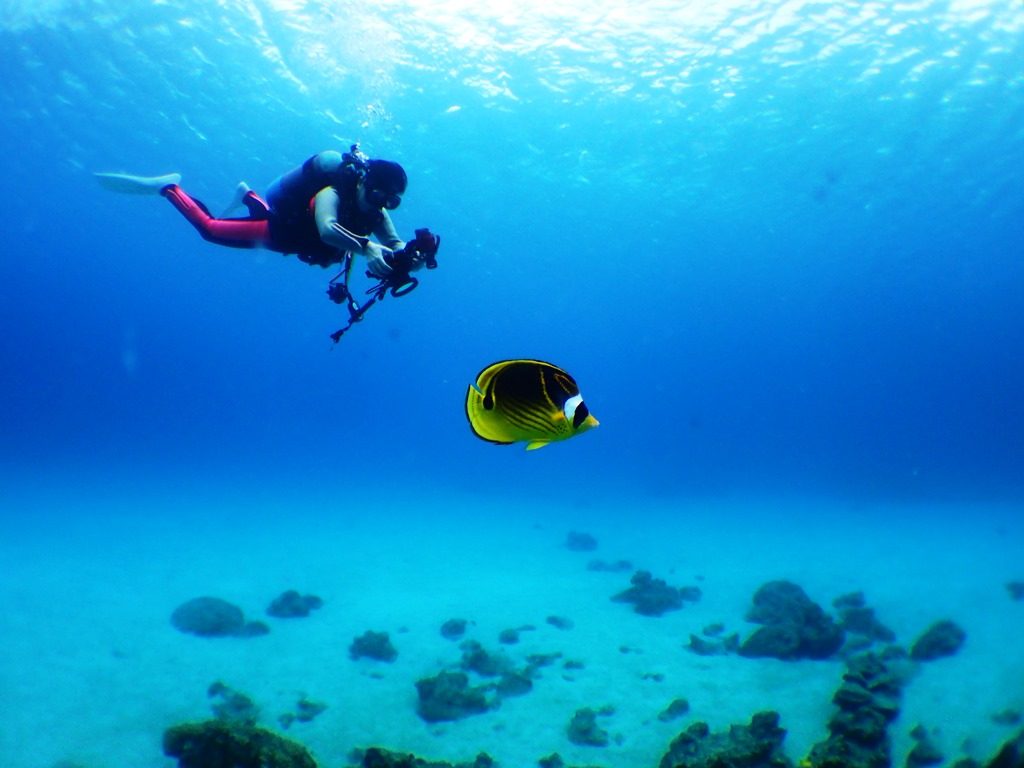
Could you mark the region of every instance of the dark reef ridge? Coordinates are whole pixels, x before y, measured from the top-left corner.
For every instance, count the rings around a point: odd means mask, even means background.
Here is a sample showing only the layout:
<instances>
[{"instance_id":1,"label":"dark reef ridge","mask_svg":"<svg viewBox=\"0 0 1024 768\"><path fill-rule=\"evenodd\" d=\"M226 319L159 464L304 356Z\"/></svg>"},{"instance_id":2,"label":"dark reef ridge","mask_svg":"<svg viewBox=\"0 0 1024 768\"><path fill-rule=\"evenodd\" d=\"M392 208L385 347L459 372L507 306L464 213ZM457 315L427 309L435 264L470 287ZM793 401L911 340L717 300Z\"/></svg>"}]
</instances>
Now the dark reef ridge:
<instances>
[{"instance_id":1,"label":"dark reef ridge","mask_svg":"<svg viewBox=\"0 0 1024 768\"><path fill-rule=\"evenodd\" d=\"M902 678L893 672L878 654L866 654L850 660L844 681L833 699L838 710L829 723L829 738L813 747L811 753L799 762L800 768L889 768L892 764L887 727L896 717ZM254 725L217 720L173 726L164 733L164 753L178 759L179 768L317 768L314 759L302 745ZM713 733L705 722L694 722L673 739L657 768L793 768L793 763L783 750L785 733L774 710L755 713L747 725L734 724L724 731ZM471 762L432 761L417 756L374 746L352 752L350 768L495 768L498 764L484 751ZM614 714L610 707L599 710L582 708L571 719L569 729L575 732L574 742L590 746L605 746L609 735L597 725L597 717ZM993 758L984 764L968 758L955 761L952 768L1024 768L1024 730L1005 742ZM934 764L941 759L922 726L911 732L916 744L906 763L912 768ZM540 768L570 768L557 753L538 759Z\"/></svg>"}]
</instances>

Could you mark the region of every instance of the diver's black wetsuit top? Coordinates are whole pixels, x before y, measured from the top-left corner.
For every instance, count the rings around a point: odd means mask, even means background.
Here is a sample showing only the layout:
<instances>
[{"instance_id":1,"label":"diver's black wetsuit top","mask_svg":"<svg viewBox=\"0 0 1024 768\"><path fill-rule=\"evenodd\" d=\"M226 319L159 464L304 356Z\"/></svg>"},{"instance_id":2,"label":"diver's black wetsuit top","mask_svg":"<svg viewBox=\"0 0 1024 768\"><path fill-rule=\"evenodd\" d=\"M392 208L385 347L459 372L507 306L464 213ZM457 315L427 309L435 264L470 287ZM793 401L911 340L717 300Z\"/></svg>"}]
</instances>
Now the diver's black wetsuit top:
<instances>
[{"instance_id":1,"label":"diver's black wetsuit top","mask_svg":"<svg viewBox=\"0 0 1024 768\"><path fill-rule=\"evenodd\" d=\"M313 199L324 188L333 186L339 198L338 223L354 234L365 237L374 234L385 245L393 248L402 244L387 213L381 210L366 212L359 207L357 196L358 173L343 163L338 152L328 151L312 156L300 166L276 179L269 187L266 194L269 207L269 245L273 250L296 254L307 263L325 266L341 262L344 252L324 242L318 230L313 213Z\"/></svg>"}]
</instances>

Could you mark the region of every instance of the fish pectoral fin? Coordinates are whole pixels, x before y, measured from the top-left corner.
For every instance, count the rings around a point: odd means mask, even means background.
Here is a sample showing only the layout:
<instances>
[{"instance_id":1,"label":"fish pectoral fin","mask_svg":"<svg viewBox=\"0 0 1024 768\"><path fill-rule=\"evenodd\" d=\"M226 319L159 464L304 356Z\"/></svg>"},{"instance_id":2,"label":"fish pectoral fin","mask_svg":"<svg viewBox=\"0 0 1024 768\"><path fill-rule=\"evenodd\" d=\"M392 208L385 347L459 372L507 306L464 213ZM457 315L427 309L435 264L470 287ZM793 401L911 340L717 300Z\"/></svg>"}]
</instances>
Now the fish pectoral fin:
<instances>
[{"instance_id":1,"label":"fish pectoral fin","mask_svg":"<svg viewBox=\"0 0 1024 768\"><path fill-rule=\"evenodd\" d=\"M525 450L529 451L538 449L544 447L549 444L550 440L535 440L527 443Z\"/></svg>"}]
</instances>

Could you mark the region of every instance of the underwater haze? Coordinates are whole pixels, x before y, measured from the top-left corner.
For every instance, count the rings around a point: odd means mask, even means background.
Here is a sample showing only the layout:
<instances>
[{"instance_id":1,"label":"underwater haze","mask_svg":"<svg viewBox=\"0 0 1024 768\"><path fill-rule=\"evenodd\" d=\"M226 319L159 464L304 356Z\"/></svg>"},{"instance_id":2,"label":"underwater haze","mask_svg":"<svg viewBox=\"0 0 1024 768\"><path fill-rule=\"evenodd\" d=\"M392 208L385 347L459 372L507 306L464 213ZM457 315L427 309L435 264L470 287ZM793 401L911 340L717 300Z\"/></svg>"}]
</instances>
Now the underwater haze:
<instances>
[{"instance_id":1,"label":"underwater haze","mask_svg":"<svg viewBox=\"0 0 1024 768\"><path fill-rule=\"evenodd\" d=\"M761 583L791 579L833 614L832 599L862 590L905 649L935 620L952 619L968 633L962 652L929 665L908 683L892 736L901 765L921 721L947 757L989 758L1024 709L1024 603L1012 588L1024 578L1024 8L1022 0L857 1L765 0L539 2L258 0L0 0L0 130L3 239L0 278L0 646L0 764L13 768L175 765L160 749L165 727L210 716L207 686L218 679L261 702L260 723L307 745L322 765L342 765L352 750L375 745L455 761L486 751L510 768L559 752L572 764L652 768L690 720L721 729L768 708L780 712L794 762L824 737L843 662L704 657L685 648L687 637L716 622L746 635L745 611ZM241 179L259 191L316 152L355 145L408 170L409 189L392 218L403 238L424 226L442 236L437 265L408 296L383 299L335 345L329 336L348 318L325 294L334 273L267 250L235 250L206 243L165 200L104 190L93 173L182 174L182 187L219 213ZM477 440L465 419L466 388L491 362L518 357L551 361L573 375L600 428L534 452ZM584 666L534 679L534 693L441 728L417 716L417 681L459 652L436 628L462 615L488 648L509 625L538 624L521 647L581 660ZM215 594L256 614L287 588L321 595L323 610L258 638L198 638L176 631L167 617L187 599ZM608 597L629 587L630 573L596 573L564 543L572 530L594 536L599 557L627 562L675 585L700 584L702 600L664 618L640 617ZM613 706L606 747L566 740L566 725L581 707ZM349 659L348 643L365 629L388 630L400 653L394 665ZM299 691L328 706L315 721L284 730L275 716ZM656 717L676 695L688 698L691 713L671 726ZM576 630L552 630L547 614L571 616Z\"/></svg>"}]
</instances>

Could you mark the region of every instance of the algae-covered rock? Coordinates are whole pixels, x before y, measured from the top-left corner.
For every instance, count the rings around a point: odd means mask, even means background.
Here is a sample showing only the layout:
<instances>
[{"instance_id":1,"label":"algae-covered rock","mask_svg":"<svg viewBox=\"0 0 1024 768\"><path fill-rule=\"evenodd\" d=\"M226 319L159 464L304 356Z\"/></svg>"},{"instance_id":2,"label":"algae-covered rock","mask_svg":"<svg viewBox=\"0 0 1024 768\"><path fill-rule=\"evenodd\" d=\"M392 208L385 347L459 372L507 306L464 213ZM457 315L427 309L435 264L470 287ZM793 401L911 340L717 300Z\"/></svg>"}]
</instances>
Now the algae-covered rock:
<instances>
[{"instance_id":1,"label":"algae-covered rock","mask_svg":"<svg viewBox=\"0 0 1024 768\"><path fill-rule=\"evenodd\" d=\"M488 651L478 642L474 640L468 640L459 645L463 655L459 665L465 670L473 672L484 677L496 677L508 672L512 667L511 660L501 653L492 653Z\"/></svg>"},{"instance_id":2,"label":"algae-covered rock","mask_svg":"<svg viewBox=\"0 0 1024 768\"><path fill-rule=\"evenodd\" d=\"M943 620L935 623L916 640L911 649L911 658L918 661L931 661L942 657L954 655L963 644L966 638L966 632L950 620Z\"/></svg>"},{"instance_id":3,"label":"algae-covered rock","mask_svg":"<svg viewBox=\"0 0 1024 768\"><path fill-rule=\"evenodd\" d=\"M597 719L599 715L607 715L612 713L609 709L596 710L586 707L576 711L567 727L567 736L572 743L582 746L588 746L603 747L609 744L609 735L607 731L598 725Z\"/></svg>"},{"instance_id":4,"label":"algae-covered rock","mask_svg":"<svg viewBox=\"0 0 1024 768\"><path fill-rule=\"evenodd\" d=\"M297 590L287 590L271 602L266 611L268 615L278 618L298 618L307 617L312 610L316 610L322 607L323 603L322 599L315 595L301 595Z\"/></svg>"},{"instance_id":5,"label":"algae-covered rock","mask_svg":"<svg viewBox=\"0 0 1024 768\"><path fill-rule=\"evenodd\" d=\"M631 587L613 596L612 601L631 603L636 613L647 616L661 616L666 612L682 609L684 600L695 601L700 600L700 590L694 587L678 588L670 586L664 580L655 578L648 571L638 570L631 579Z\"/></svg>"},{"instance_id":6,"label":"algae-covered rock","mask_svg":"<svg viewBox=\"0 0 1024 768\"><path fill-rule=\"evenodd\" d=\"M398 651L391 642L387 632L376 632L369 630L362 635L355 638L349 648L349 654L352 659L357 660L365 657L390 663L397 659Z\"/></svg>"},{"instance_id":7,"label":"algae-covered rock","mask_svg":"<svg viewBox=\"0 0 1024 768\"><path fill-rule=\"evenodd\" d=\"M416 682L416 686L419 697L417 711L420 717L428 722L452 721L488 711L492 706L492 702L487 695L488 689L482 686L470 686L468 677L465 673L444 671L433 677L424 678Z\"/></svg>"},{"instance_id":8,"label":"algae-covered rock","mask_svg":"<svg viewBox=\"0 0 1024 768\"><path fill-rule=\"evenodd\" d=\"M270 630L261 622L246 622L243 611L233 604L220 598L205 596L187 601L176 608L171 616L171 623L178 631L203 637L252 637L265 634Z\"/></svg>"},{"instance_id":9,"label":"algae-covered rock","mask_svg":"<svg viewBox=\"0 0 1024 768\"><path fill-rule=\"evenodd\" d=\"M915 743L906 760L907 768L921 768L942 763L944 758L941 752L926 729L920 723L911 732L911 736Z\"/></svg>"},{"instance_id":10,"label":"algae-covered rock","mask_svg":"<svg viewBox=\"0 0 1024 768\"><path fill-rule=\"evenodd\" d=\"M986 768L1024 768L1024 731L1021 731L1013 738L1007 741L1000 749L994 758L987 764Z\"/></svg>"},{"instance_id":11,"label":"algae-covered rock","mask_svg":"<svg viewBox=\"0 0 1024 768\"><path fill-rule=\"evenodd\" d=\"M460 618L455 618L445 621L442 625L440 631L442 636L447 639L452 640L459 639L465 634L468 621Z\"/></svg>"},{"instance_id":12,"label":"algae-covered rock","mask_svg":"<svg viewBox=\"0 0 1024 768\"><path fill-rule=\"evenodd\" d=\"M255 724L259 716L259 709L253 700L247 695L234 689L220 681L216 681L209 686L207 693L208 697L213 700L211 706L213 713L220 720L251 724Z\"/></svg>"},{"instance_id":13,"label":"algae-covered rock","mask_svg":"<svg viewBox=\"0 0 1024 768\"><path fill-rule=\"evenodd\" d=\"M790 768L791 763L784 753L782 746L786 731L779 727L779 715L775 712L767 711L755 714L748 725L733 725L725 733L711 733L706 723L700 722L693 724L675 739L659 763L659 768Z\"/></svg>"},{"instance_id":14,"label":"algae-covered rock","mask_svg":"<svg viewBox=\"0 0 1024 768\"><path fill-rule=\"evenodd\" d=\"M492 768L497 765L490 756L482 751L471 763L454 763L429 761L412 754L396 752L376 747L372 747L358 753L359 762L352 768Z\"/></svg>"},{"instance_id":15,"label":"algae-covered rock","mask_svg":"<svg viewBox=\"0 0 1024 768\"><path fill-rule=\"evenodd\" d=\"M316 763L308 751L299 744L277 735L265 729L248 724L212 720L199 723L190 723L174 726L165 731L163 739L163 750L166 755L178 759L179 768L316 768Z\"/></svg>"},{"instance_id":16,"label":"algae-covered rock","mask_svg":"<svg viewBox=\"0 0 1024 768\"><path fill-rule=\"evenodd\" d=\"M903 679L889 665L899 661L899 655L867 653L849 658L842 682L833 697L836 709L828 723L829 737L814 745L809 755L801 763L809 768L887 768L892 765L891 742L887 728L898 716Z\"/></svg>"},{"instance_id":17,"label":"algae-covered rock","mask_svg":"<svg viewBox=\"0 0 1024 768\"><path fill-rule=\"evenodd\" d=\"M299 698L296 704L294 712L289 712L279 715L278 720L282 727L286 729L290 727L294 722L307 723L312 721L327 709L327 704L323 702L311 700L304 695Z\"/></svg>"},{"instance_id":18,"label":"algae-covered rock","mask_svg":"<svg viewBox=\"0 0 1024 768\"><path fill-rule=\"evenodd\" d=\"M870 646L871 642L891 643L895 641L896 637L893 631L878 620L873 609L867 605L863 592L855 592L841 596L833 601L833 605L837 610L840 617L839 624L848 633L852 633L860 636L860 641Z\"/></svg>"},{"instance_id":19,"label":"algae-covered rock","mask_svg":"<svg viewBox=\"0 0 1024 768\"><path fill-rule=\"evenodd\" d=\"M238 607L220 598L204 596L187 601L176 608L171 616L171 624L180 631L206 637L236 636L240 633L245 623L243 611Z\"/></svg>"},{"instance_id":20,"label":"algae-covered rock","mask_svg":"<svg viewBox=\"0 0 1024 768\"><path fill-rule=\"evenodd\" d=\"M567 536L565 545L570 551L585 552L596 550L598 545L597 539L592 535L586 532L570 531Z\"/></svg>"},{"instance_id":21,"label":"algae-covered rock","mask_svg":"<svg viewBox=\"0 0 1024 768\"><path fill-rule=\"evenodd\" d=\"M688 701L684 698L675 698L658 716L659 721L668 722L679 718L688 713L690 707Z\"/></svg>"},{"instance_id":22,"label":"algae-covered rock","mask_svg":"<svg viewBox=\"0 0 1024 768\"><path fill-rule=\"evenodd\" d=\"M749 621L765 625L753 633L739 648L740 655L753 658L770 657L786 660L811 659L826 659L836 653L843 644L844 632L820 606L809 599L801 587L789 581L773 581L765 584L755 593L752 607L746 616Z\"/></svg>"}]
</instances>

